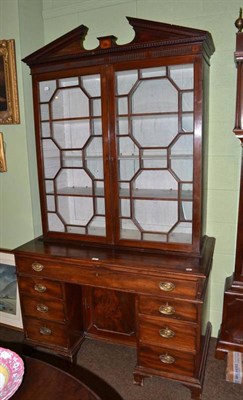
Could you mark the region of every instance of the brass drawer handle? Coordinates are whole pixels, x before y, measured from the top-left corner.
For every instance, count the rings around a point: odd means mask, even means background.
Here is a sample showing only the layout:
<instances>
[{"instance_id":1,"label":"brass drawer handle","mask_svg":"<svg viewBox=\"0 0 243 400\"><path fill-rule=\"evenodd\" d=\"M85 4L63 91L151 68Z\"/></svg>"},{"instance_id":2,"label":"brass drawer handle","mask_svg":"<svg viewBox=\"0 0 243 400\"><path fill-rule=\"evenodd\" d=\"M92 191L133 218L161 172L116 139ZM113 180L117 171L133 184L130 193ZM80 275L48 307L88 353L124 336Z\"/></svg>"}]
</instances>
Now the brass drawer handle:
<instances>
[{"instance_id":1,"label":"brass drawer handle","mask_svg":"<svg viewBox=\"0 0 243 400\"><path fill-rule=\"evenodd\" d=\"M35 284L34 286L34 290L40 293L44 293L47 289L44 285L40 284Z\"/></svg>"},{"instance_id":2,"label":"brass drawer handle","mask_svg":"<svg viewBox=\"0 0 243 400\"><path fill-rule=\"evenodd\" d=\"M45 267L41 264L37 262L33 262L35 263L32 263L32 268L34 271L39 272L43 270L44 268Z\"/></svg>"},{"instance_id":3,"label":"brass drawer handle","mask_svg":"<svg viewBox=\"0 0 243 400\"><path fill-rule=\"evenodd\" d=\"M166 353L167 354L163 354L159 356L161 362L165 364L171 364L175 363L175 358Z\"/></svg>"},{"instance_id":4,"label":"brass drawer handle","mask_svg":"<svg viewBox=\"0 0 243 400\"><path fill-rule=\"evenodd\" d=\"M175 289L175 285L171 282L160 282L159 287L162 291L167 291L165 292L173 291Z\"/></svg>"},{"instance_id":5,"label":"brass drawer handle","mask_svg":"<svg viewBox=\"0 0 243 400\"><path fill-rule=\"evenodd\" d=\"M175 310L176 312L175 308L167 304L165 305L160 306L159 311L161 314L166 315L171 315L175 314Z\"/></svg>"},{"instance_id":6,"label":"brass drawer handle","mask_svg":"<svg viewBox=\"0 0 243 400\"><path fill-rule=\"evenodd\" d=\"M38 311L43 313L47 313L49 310L48 306L47 306L43 304L37 304L36 308L37 310Z\"/></svg>"},{"instance_id":7,"label":"brass drawer handle","mask_svg":"<svg viewBox=\"0 0 243 400\"><path fill-rule=\"evenodd\" d=\"M49 336L53 333L52 332L51 329L50 329L46 327L42 327L40 328L40 332L42 335Z\"/></svg>"},{"instance_id":8,"label":"brass drawer handle","mask_svg":"<svg viewBox=\"0 0 243 400\"><path fill-rule=\"evenodd\" d=\"M172 338L175 336L175 332L170 329L167 327L164 328L159 330L159 335L162 337L167 339Z\"/></svg>"}]
</instances>

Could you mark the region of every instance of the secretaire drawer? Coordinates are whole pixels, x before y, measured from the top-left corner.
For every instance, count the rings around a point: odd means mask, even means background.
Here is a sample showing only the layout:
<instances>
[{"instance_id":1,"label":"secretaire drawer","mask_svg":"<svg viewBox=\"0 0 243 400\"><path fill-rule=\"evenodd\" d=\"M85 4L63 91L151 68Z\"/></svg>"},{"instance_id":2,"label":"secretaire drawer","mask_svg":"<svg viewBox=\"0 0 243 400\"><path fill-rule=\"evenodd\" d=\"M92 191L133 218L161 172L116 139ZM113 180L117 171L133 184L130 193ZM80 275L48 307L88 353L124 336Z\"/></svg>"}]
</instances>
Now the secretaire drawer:
<instances>
[{"instance_id":1,"label":"secretaire drawer","mask_svg":"<svg viewBox=\"0 0 243 400\"><path fill-rule=\"evenodd\" d=\"M158 296L177 297L193 299L197 297L198 293L198 282L197 278L189 280L176 278L169 275L163 274L159 276L130 273L126 271L114 269L110 266L93 263L85 266L83 259L81 264L60 264L57 259L52 261L46 260L43 261L27 257L17 257L17 269L20 274L29 274L42 277L83 285L88 285L138 293L151 294Z\"/></svg>"},{"instance_id":2,"label":"secretaire drawer","mask_svg":"<svg viewBox=\"0 0 243 400\"><path fill-rule=\"evenodd\" d=\"M179 300L175 300L172 298L166 297L160 298L162 297L153 297L140 295L139 298L138 307L139 313L147 315L157 316L176 319L181 320L196 322L198 315L198 309L199 305L197 303L193 303L188 301Z\"/></svg>"},{"instance_id":3,"label":"secretaire drawer","mask_svg":"<svg viewBox=\"0 0 243 400\"><path fill-rule=\"evenodd\" d=\"M25 318L24 321L26 339L37 341L39 343L44 343L50 345L65 347L69 347L69 339L68 328L64 325L48 321L43 320L39 320L32 318Z\"/></svg>"},{"instance_id":4,"label":"secretaire drawer","mask_svg":"<svg viewBox=\"0 0 243 400\"><path fill-rule=\"evenodd\" d=\"M195 367L195 359L194 355L185 352L181 352L176 350L171 350L154 346L149 346L143 345L139 347L138 358L138 365L150 369L159 371L163 377L163 372L167 374L176 374L188 376L193 376Z\"/></svg>"},{"instance_id":5,"label":"secretaire drawer","mask_svg":"<svg viewBox=\"0 0 243 400\"><path fill-rule=\"evenodd\" d=\"M18 279L18 283L20 292L27 293L31 295L38 295L44 297L48 297L52 298L61 299L63 298L63 290L62 285L58 282L51 281L47 279L43 279L34 277L21 277Z\"/></svg>"},{"instance_id":6,"label":"secretaire drawer","mask_svg":"<svg viewBox=\"0 0 243 400\"><path fill-rule=\"evenodd\" d=\"M139 317L139 340L144 343L151 344L168 348L179 348L186 351L192 352L192 353L196 351L197 332L194 324L182 323L170 320L153 318Z\"/></svg>"},{"instance_id":7,"label":"secretaire drawer","mask_svg":"<svg viewBox=\"0 0 243 400\"><path fill-rule=\"evenodd\" d=\"M30 316L38 318L41 318L49 320L64 322L66 321L65 314L64 306L63 302L55 300L47 299L32 298L28 296L21 295L21 301L22 311L25 316Z\"/></svg>"}]
</instances>

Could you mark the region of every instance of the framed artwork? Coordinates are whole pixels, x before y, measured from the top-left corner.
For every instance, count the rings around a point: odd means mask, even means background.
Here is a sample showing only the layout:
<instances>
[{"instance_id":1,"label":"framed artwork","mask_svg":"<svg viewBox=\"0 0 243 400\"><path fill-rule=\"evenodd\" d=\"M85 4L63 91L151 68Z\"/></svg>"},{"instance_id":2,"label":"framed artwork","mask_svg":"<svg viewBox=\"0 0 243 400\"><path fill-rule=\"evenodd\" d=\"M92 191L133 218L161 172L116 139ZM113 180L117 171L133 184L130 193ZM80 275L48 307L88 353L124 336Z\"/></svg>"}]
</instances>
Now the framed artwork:
<instances>
[{"instance_id":1,"label":"framed artwork","mask_svg":"<svg viewBox=\"0 0 243 400\"><path fill-rule=\"evenodd\" d=\"M18 287L17 282L15 262L14 254L9 251L4 249L0 249L0 324L9 325L18 328L23 328L19 297Z\"/></svg>"},{"instance_id":2,"label":"framed artwork","mask_svg":"<svg viewBox=\"0 0 243 400\"><path fill-rule=\"evenodd\" d=\"M9 40L0 40L0 124L16 124L20 123L19 108L18 96L17 83L16 66L15 55L15 49L14 40L13 39Z\"/></svg>"}]
</instances>

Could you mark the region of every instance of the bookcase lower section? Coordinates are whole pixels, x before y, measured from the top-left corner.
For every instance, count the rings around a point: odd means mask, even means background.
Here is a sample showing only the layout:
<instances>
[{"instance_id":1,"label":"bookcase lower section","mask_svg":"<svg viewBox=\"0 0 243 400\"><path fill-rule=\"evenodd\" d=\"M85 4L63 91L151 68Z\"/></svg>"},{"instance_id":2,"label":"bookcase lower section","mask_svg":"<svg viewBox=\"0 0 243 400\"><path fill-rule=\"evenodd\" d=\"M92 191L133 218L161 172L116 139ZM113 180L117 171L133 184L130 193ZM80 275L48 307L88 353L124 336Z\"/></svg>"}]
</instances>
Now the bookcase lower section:
<instances>
[{"instance_id":1,"label":"bookcase lower section","mask_svg":"<svg viewBox=\"0 0 243 400\"><path fill-rule=\"evenodd\" d=\"M201 399L203 380L211 329L211 324L204 325L208 278L211 267L214 244L214 240L206 237L200 257L168 254L149 254L133 252L125 254L104 249L95 250L96 258L92 257L93 250L60 244L49 244L36 240L15 250L15 255L23 320L25 339L30 345L56 354L73 362L83 340L89 337L125 345L135 346L137 351L137 365L134 371L134 383L142 385L145 377L156 376L177 381L190 388L193 400Z\"/></svg>"}]
</instances>

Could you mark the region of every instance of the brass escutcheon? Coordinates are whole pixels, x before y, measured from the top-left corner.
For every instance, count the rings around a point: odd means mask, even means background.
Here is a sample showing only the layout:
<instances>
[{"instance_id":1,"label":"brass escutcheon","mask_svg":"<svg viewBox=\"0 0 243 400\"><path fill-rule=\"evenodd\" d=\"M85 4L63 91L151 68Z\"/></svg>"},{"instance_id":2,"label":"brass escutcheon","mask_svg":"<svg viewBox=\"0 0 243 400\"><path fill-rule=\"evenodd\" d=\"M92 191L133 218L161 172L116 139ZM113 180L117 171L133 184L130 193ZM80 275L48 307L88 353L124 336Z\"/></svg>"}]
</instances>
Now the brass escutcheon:
<instances>
[{"instance_id":1,"label":"brass escutcheon","mask_svg":"<svg viewBox=\"0 0 243 400\"><path fill-rule=\"evenodd\" d=\"M167 339L172 338L175 336L175 332L170 329L167 327L164 328L159 330L159 335L162 337Z\"/></svg>"},{"instance_id":2,"label":"brass escutcheon","mask_svg":"<svg viewBox=\"0 0 243 400\"><path fill-rule=\"evenodd\" d=\"M165 292L173 291L175 289L175 285L171 282L160 282L159 287L162 291L167 291Z\"/></svg>"},{"instance_id":3,"label":"brass escutcheon","mask_svg":"<svg viewBox=\"0 0 243 400\"><path fill-rule=\"evenodd\" d=\"M43 270L44 268L45 267L41 264L37 262L33 262L35 263L32 263L32 268L34 271L39 272Z\"/></svg>"},{"instance_id":4,"label":"brass escutcheon","mask_svg":"<svg viewBox=\"0 0 243 400\"><path fill-rule=\"evenodd\" d=\"M44 293L47 289L44 285L40 284L35 284L34 286L34 290L40 293Z\"/></svg>"},{"instance_id":5,"label":"brass escutcheon","mask_svg":"<svg viewBox=\"0 0 243 400\"><path fill-rule=\"evenodd\" d=\"M175 362L175 358L170 355L166 353L167 354L163 354L159 356L161 362L165 364L173 364Z\"/></svg>"},{"instance_id":6,"label":"brass escutcheon","mask_svg":"<svg viewBox=\"0 0 243 400\"><path fill-rule=\"evenodd\" d=\"M52 332L51 329L50 329L46 327L42 327L40 328L40 332L42 335L49 336L53 333Z\"/></svg>"},{"instance_id":7,"label":"brass escutcheon","mask_svg":"<svg viewBox=\"0 0 243 400\"><path fill-rule=\"evenodd\" d=\"M175 314L175 310L176 312L175 308L171 306L168 303L165 305L160 306L159 311L161 314L166 315L171 315Z\"/></svg>"},{"instance_id":8,"label":"brass escutcheon","mask_svg":"<svg viewBox=\"0 0 243 400\"><path fill-rule=\"evenodd\" d=\"M49 309L48 306L47 306L43 304L37 304L36 308L37 310L37 311L45 313L48 312Z\"/></svg>"}]
</instances>

